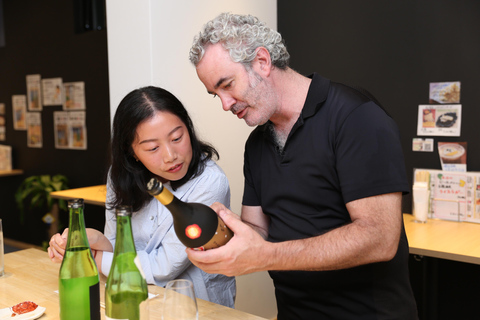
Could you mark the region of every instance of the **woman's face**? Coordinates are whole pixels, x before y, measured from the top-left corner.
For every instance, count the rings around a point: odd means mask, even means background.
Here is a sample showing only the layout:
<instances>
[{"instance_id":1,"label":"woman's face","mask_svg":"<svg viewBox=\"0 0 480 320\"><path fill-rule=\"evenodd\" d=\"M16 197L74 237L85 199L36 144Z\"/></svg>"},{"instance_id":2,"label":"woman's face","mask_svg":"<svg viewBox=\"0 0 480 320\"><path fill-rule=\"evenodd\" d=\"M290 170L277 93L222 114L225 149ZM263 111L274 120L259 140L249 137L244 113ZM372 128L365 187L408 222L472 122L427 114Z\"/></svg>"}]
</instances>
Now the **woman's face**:
<instances>
[{"instance_id":1,"label":"woman's face","mask_svg":"<svg viewBox=\"0 0 480 320\"><path fill-rule=\"evenodd\" d=\"M185 176L187 172L192 159L192 150L189 133L185 124L175 115L169 112L160 111L156 111L153 117L139 124L136 130L136 136L132 144L132 146L136 159L142 163L148 170L159 177L163 182L179 180Z\"/></svg>"}]
</instances>

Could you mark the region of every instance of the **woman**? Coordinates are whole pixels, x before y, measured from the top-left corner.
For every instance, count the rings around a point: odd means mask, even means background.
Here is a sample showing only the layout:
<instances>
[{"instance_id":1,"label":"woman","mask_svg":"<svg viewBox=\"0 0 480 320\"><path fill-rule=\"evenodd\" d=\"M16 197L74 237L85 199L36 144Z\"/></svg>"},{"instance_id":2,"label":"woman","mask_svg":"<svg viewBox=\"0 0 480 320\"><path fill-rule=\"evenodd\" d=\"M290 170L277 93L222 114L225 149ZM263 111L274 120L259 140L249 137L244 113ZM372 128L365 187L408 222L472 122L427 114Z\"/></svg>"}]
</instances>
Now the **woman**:
<instances>
[{"instance_id":1,"label":"woman","mask_svg":"<svg viewBox=\"0 0 480 320\"><path fill-rule=\"evenodd\" d=\"M188 259L183 246L174 232L172 216L162 204L147 193L146 185L152 176L157 177L179 199L186 202L198 202L208 205L218 201L229 206L230 200L230 191L228 181L222 170L211 158L218 157L217 151L211 146L197 139L191 119L181 102L169 92L163 89L150 86L131 91L119 104L113 121L112 160L107 185L107 204L105 233L92 229L87 229L88 238L98 266L101 272L108 276L113 257L113 247L116 235L116 220L114 208L120 205L131 205L133 209L132 226L136 250L148 283L163 286L172 279L188 279L193 282L197 297L234 308L235 288L235 279L217 274L207 274L193 265ZM48 251L51 261L60 262L63 258L68 229L62 235L58 234L52 237Z\"/></svg>"}]
</instances>

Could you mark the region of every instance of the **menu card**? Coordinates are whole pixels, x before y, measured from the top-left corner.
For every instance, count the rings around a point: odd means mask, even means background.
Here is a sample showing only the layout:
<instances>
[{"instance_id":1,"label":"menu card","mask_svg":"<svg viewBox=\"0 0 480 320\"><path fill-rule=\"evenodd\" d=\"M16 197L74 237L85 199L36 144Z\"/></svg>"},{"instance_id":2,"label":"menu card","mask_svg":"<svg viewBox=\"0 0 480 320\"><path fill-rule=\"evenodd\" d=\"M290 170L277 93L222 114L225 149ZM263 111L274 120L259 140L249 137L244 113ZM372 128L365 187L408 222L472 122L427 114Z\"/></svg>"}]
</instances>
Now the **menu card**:
<instances>
[{"instance_id":1,"label":"menu card","mask_svg":"<svg viewBox=\"0 0 480 320\"><path fill-rule=\"evenodd\" d=\"M480 224L480 172L452 172L439 170L425 169L414 169L414 181L417 181L420 172L428 172L429 180L430 196L429 217L447 220L474 222Z\"/></svg>"}]
</instances>

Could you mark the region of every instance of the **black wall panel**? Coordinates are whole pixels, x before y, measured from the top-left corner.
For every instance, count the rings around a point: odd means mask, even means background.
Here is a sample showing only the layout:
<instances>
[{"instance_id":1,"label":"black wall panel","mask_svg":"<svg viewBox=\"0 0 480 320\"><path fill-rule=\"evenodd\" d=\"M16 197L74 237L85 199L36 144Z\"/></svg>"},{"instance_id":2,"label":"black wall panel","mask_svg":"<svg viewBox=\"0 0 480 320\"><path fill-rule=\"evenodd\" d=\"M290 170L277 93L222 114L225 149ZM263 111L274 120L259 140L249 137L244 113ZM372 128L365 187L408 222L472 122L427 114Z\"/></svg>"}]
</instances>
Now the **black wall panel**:
<instances>
[{"instance_id":1,"label":"black wall panel","mask_svg":"<svg viewBox=\"0 0 480 320\"><path fill-rule=\"evenodd\" d=\"M6 103L6 141L0 141L0 144L11 145L13 149L13 167L25 170L22 176L0 177L0 216L3 220L5 237L23 241L36 242L27 238L25 226L18 225L18 214L13 195L23 179L32 175L47 174L65 174L69 179L71 188L103 184L108 158L108 149L110 137L110 122L107 47L107 34L105 28L95 31L76 33L74 22L76 13L74 9L73 1L57 0L44 1L26 0L3 0L4 27L6 43L5 47L0 47L0 102ZM84 81L86 98L86 122L88 138L88 150L67 150L55 149L53 126L53 112L62 110L62 106L44 106L42 111L43 139L43 148L38 149L27 147L27 131L18 131L13 128L12 106L11 97L17 94L26 94L26 81L24 77L29 74L39 74L44 78L62 77L64 82ZM103 230L104 220L104 208L86 204L86 225ZM44 228L40 223L38 229Z\"/></svg>"},{"instance_id":2,"label":"black wall panel","mask_svg":"<svg viewBox=\"0 0 480 320\"><path fill-rule=\"evenodd\" d=\"M278 0L278 29L284 37L291 56L291 67L305 75L317 72L332 80L362 87L374 94L396 121L400 130L408 175L411 183L414 168L441 169L436 143L440 141L468 141L467 158L467 171L480 171L479 109L480 89L480 1L474 0L369 0L365 1L349 0L308 0L300 1ZM420 319L479 319L479 312L476 303L480 297L477 289L479 266L475 265L433 258L415 258L410 259L411 280L419 309ZM412 152L412 139L416 138L418 105L429 103L429 82L461 81L462 129L460 137L434 137L435 152ZM404 212L411 213L411 195L404 197Z\"/></svg>"},{"instance_id":3,"label":"black wall panel","mask_svg":"<svg viewBox=\"0 0 480 320\"><path fill-rule=\"evenodd\" d=\"M437 148L432 152L412 152L412 139L417 137L417 120L418 104L429 104L429 82L461 81L461 98L463 118L461 137L434 137L435 145L439 141L468 141L467 162L467 171L480 171L480 146L478 129L480 88L480 2L475 0L392 0L388 1L378 0L358 1L354 0L326 1L309 0L301 1L278 0L278 29L284 37L291 56L291 67L306 75L316 72L334 81L362 87L373 93L399 124L408 174L411 183L414 168L424 168L441 169ZM411 213L411 197L407 195L404 199L404 212Z\"/></svg>"}]
</instances>

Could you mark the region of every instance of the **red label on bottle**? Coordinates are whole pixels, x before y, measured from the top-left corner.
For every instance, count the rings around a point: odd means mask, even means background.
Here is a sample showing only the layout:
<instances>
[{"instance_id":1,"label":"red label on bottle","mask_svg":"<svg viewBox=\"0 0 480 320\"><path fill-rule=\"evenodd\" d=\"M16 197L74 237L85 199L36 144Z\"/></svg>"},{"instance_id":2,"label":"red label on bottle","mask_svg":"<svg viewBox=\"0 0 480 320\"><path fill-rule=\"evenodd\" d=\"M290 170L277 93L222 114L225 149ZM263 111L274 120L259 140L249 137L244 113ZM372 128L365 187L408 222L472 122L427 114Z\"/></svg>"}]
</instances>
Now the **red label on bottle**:
<instances>
[{"instance_id":1,"label":"red label on bottle","mask_svg":"<svg viewBox=\"0 0 480 320\"><path fill-rule=\"evenodd\" d=\"M186 227L185 232L186 236L191 239L195 239L199 238L202 232L202 230L197 224L193 224Z\"/></svg>"}]
</instances>

